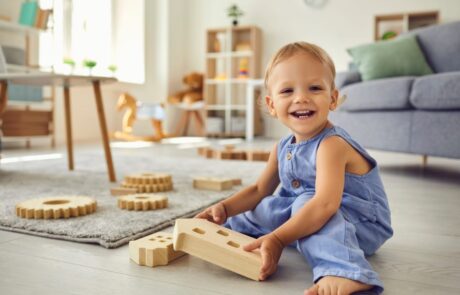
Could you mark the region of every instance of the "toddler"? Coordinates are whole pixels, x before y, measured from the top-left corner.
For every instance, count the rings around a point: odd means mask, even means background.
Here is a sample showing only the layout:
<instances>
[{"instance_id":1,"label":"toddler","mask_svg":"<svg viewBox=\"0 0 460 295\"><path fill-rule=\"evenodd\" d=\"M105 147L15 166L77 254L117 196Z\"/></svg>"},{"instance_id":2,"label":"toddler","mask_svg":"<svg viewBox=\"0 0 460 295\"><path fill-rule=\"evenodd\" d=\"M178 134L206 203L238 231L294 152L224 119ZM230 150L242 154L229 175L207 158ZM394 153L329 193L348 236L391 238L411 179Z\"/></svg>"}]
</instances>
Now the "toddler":
<instances>
[{"instance_id":1,"label":"toddler","mask_svg":"<svg viewBox=\"0 0 460 295\"><path fill-rule=\"evenodd\" d=\"M292 134L282 139L273 147L266 167L256 182L230 197L206 209L197 216L257 238L253 243L244 246L244 250L249 251L260 248L262 264L259 280L264 280L276 270L283 248L293 243L312 268L314 285L304 292L309 295L321 294L380 294L383 290L383 284L364 256L374 253L393 233L390 222L390 213L387 198L380 177L376 161L344 130L328 121L328 112L336 109L338 102L338 92L334 85L335 67L329 55L318 46L303 41L283 46L274 56L268 66L265 75L266 96L265 101L270 114L290 129Z\"/></svg>"}]
</instances>

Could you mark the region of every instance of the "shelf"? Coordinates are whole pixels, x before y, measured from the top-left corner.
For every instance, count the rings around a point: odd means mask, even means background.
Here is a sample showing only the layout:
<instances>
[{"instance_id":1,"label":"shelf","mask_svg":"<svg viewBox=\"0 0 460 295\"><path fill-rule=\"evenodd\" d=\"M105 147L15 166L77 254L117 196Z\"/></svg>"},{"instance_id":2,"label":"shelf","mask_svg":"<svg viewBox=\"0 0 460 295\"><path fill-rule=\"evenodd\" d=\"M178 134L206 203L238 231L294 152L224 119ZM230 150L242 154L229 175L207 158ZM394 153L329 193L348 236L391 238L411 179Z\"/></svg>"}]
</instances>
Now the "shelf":
<instances>
[{"instance_id":1,"label":"shelf","mask_svg":"<svg viewBox=\"0 0 460 295\"><path fill-rule=\"evenodd\" d=\"M207 84L213 85L218 84L247 84L249 79L227 79L223 80L219 79L206 79L205 82Z\"/></svg>"},{"instance_id":2,"label":"shelf","mask_svg":"<svg viewBox=\"0 0 460 295\"><path fill-rule=\"evenodd\" d=\"M439 11L426 11L424 12L416 12L402 13L383 15L376 15L374 18L374 38L376 41L379 40L389 39L394 37L398 35L409 31L418 28L435 24L439 22Z\"/></svg>"},{"instance_id":3,"label":"shelf","mask_svg":"<svg viewBox=\"0 0 460 295\"><path fill-rule=\"evenodd\" d=\"M245 105L222 105L215 104L211 105L207 105L206 107L206 110L212 111L217 110L238 110L243 111L247 110L247 106Z\"/></svg>"},{"instance_id":4,"label":"shelf","mask_svg":"<svg viewBox=\"0 0 460 295\"><path fill-rule=\"evenodd\" d=\"M206 57L209 58L226 58L230 57L231 58L250 57L254 54L253 53L252 51L235 51L231 52L211 52L206 54Z\"/></svg>"},{"instance_id":5,"label":"shelf","mask_svg":"<svg viewBox=\"0 0 460 295\"><path fill-rule=\"evenodd\" d=\"M0 20L0 29L4 31L10 31L10 32L27 34L31 33L35 34L42 31L38 29L33 27L23 25L15 23L10 21Z\"/></svg>"}]
</instances>

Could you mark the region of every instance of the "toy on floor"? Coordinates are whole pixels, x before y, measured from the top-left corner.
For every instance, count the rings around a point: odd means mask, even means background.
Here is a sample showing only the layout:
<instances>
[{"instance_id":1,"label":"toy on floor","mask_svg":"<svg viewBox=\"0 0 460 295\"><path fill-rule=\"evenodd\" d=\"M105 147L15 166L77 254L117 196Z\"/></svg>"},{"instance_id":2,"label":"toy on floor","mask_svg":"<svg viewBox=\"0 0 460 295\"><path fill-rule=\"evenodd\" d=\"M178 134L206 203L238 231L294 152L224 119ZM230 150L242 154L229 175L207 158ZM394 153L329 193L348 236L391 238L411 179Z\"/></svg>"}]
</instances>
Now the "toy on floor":
<instances>
[{"instance_id":1,"label":"toy on floor","mask_svg":"<svg viewBox=\"0 0 460 295\"><path fill-rule=\"evenodd\" d=\"M230 160L237 160L260 161L268 161L269 156L271 151L259 150L240 150L236 149L232 146L227 146L222 150L218 150L207 147L202 147L198 148L198 154L199 154L207 158L223 159Z\"/></svg>"},{"instance_id":2,"label":"toy on floor","mask_svg":"<svg viewBox=\"0 0 460 295\"><path fill-rule=\"evenodd\" d=\"M206 219L177 219L174 227L173 240L174 250L178 251L182 251L224 268L256 281L259 280L259 274L262 263L261 255L259 251L246 252L242 247L247 244L255 240L255 239L205 220Z\"/></svg>"},{"instance_id":3,"label":"toy on floor","mask_svg":"<svg viewBox=\"0 0 460 295\"><path fill-rule=\"evenodd\" d=\"M111 189L111 193L113 196L117 196L129 194L142 193L147 193L160 192L171 191L173 188L172 176L168 174L162 173L143 173L141 174L135 174L126 176L120 187Z\"/></svg>"},{"instance_id":4,"label":"toy on floor","mask_svg":"<svg viewBox=\"0 0 460 295\"><path fill-rule=\"evenodd\" d=\"M129 241L129 253L132 260L139 265L153 267L160 265L166 265L170 262L186 254L186 253L179 251L173 251L172 233L158 232L156 233L134 241Z\"/></svg>"},{"instance_id":5,"label":"toy on floor","mask_svg":"<svg viewBox=\"0 0 460 295\"><path fill-rule=\"evenodd\" d=\"M150 104L138 102L134 97L127 93L120 94L117 104L117 108L119 112L125 108L127 109L123 116L122 127L122 132L118 131L114 133L114 137L117 139L132 141L158 141L166 137L166 135L163 131L162 122L165 116L164 107L160 104ZM138 136L132 134L132 129L134 122L139 119L146 119L150 120L155 132L155 136Z\"/></svg>"},{"instance_id":6,"label":"toy on floor","mask_svg":"<svg viewBox=\"0 0 460 295\"><path fill-rule=\"evenodd\" d=\"M233 179L228 178L206 177L194 177L193 180L193 187L196 189L201 189L218 191L227 190L232 188L234 184Z\"/></svg>"},{"instance_id":7,"label":"toy on floor","mask_svg":"<svg viewBox=\"0 0 460 295\"><path fill-rule=\"evenodd\" d=\"M93 198L86 196L58 196L56 197L48 197L28 200L17 204L16 207L16 214L20 217L30 219L54 219L74 217L84 216L96 212L97 202Z\"/></svg>"},{"instance_id":8,"label":"toy on floor","mask_svg":"<svg viewBox=\"0 0 460 295\"><path fill-rule=\"evenodd\" d=\"M143 211L153 210L165 208L168 206L168 199L165 195L149 194L135 194L129 195L122 196L118 198L118 207L122 209L128 210Z\"/></svg>"}]
</instances>

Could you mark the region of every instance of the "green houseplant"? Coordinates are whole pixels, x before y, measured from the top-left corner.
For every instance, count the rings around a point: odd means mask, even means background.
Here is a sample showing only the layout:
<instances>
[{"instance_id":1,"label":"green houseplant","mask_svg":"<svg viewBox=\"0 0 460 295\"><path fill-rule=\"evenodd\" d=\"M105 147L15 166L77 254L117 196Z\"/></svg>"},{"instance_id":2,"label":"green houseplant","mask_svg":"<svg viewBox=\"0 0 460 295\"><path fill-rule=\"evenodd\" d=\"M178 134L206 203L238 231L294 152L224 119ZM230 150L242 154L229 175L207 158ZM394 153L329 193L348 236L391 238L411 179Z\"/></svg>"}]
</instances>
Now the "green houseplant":
<instances>
[{"instance_id":1,"label":"green houseplant","mask_svg":"<svg viewBox=\"0 0 460 295\"><path fill-rule=\"evenodd\" d=\"M233 25L236 26L238 25L238 18L244 15L244 13L236 4L232 5L227 9L227 14L232 20Z\"/></svg>"}]
</instances>

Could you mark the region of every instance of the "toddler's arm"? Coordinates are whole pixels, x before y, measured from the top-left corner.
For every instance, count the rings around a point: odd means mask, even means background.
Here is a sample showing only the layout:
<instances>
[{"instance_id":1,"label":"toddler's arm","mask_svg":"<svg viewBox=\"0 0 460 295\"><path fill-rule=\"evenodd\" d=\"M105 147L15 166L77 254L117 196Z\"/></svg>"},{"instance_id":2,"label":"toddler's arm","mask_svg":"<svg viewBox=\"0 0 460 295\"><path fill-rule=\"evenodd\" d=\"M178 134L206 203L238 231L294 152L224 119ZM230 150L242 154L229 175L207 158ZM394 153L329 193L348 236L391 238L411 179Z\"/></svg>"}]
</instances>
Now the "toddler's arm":
<instances>
[{"instance_id":1,"label":"toddler's arm","mask_svg":"<svg viewBox=\"0 0 460 295\"><path fill-rule=\"evenodd\" d=\"M246 187L232 196L206 209L194 217L199 218L204 218L219 224L224 223L227 218L252 209L256 207L259 202L266 196L273 194L280 182L278 172L277 146L276 143L270 154L266 167L255 183Z\"/></svg>"}]
</instances>

